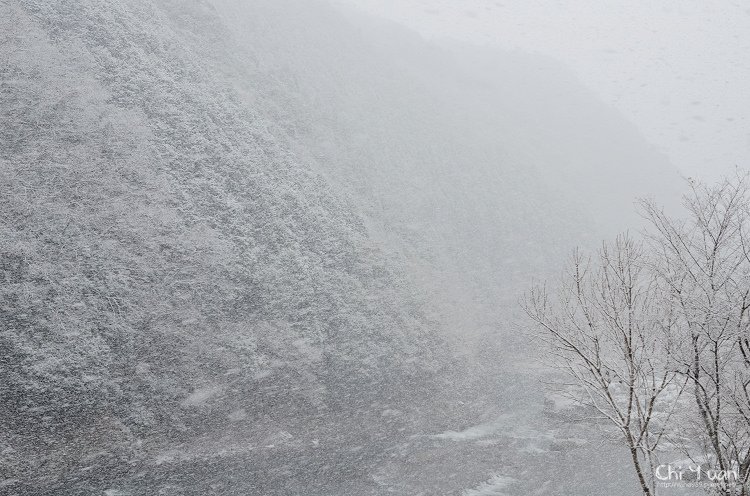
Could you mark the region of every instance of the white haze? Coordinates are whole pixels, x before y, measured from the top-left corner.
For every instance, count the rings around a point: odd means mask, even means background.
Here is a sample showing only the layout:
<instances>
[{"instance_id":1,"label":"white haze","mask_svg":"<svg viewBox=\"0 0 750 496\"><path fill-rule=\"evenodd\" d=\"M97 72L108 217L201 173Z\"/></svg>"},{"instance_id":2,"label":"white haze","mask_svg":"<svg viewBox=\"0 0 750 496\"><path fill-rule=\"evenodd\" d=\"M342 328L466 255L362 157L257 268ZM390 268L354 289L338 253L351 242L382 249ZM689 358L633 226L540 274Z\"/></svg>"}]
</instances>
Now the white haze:
<instances>
[{"instance_id":1,"label":"white haze","mask_svg":"<svg viewBox=\"0 0 750 496\"><path fill-rule=\"evenodd\" d=\"M479 3L349 0L154 0L1 0L0 5L0 363L0 494L49 494L290 496L485 495L630 496L637 486L624 451L595 425L570 421L569 406L545 389L544 349L521 316L518 300L534 279L557 277L573 246L597 247L601 239L639 225L633 202L649 194L662 204L673 204L684 184L676 170L710 176L747 156L747 136L725 122L744 123L748 103L738 85L740 41L728 51L703 39L675 40L667 58L709 48L700 71L731 80L730 91L710 91L711 79L690 75L687 67L639 74L642 59L655 60L653 39L672 40L666 32L644 39L651 26L669 26L668 17L698 23L698 14L663 13L636 30L648 10L643 5L632 20L588 2L569 12L559 4L520 3L513 8ZM717 20L723 41L740 25ZM679 75L695 84L673 92L669 86ZM651 54L638 59L629 48Z\"/></svg>"},{"instance_id":2,"label":"white haze","mask_svg":"<svg viewBox=\"0 0 750 496\"><path fill-rule=\"evenodd\" d=\"M685 175L712 180L732 172L735 167L747 168L750 163L750 92L750 3L735 1L708 2L699 0L636 1L479 0L336 0L406 25L428 38L451 38L477 44L544 54L562 61L605 102L615 107L636 125L648 141L658 146Z\"/></svg>"}]
</instances>

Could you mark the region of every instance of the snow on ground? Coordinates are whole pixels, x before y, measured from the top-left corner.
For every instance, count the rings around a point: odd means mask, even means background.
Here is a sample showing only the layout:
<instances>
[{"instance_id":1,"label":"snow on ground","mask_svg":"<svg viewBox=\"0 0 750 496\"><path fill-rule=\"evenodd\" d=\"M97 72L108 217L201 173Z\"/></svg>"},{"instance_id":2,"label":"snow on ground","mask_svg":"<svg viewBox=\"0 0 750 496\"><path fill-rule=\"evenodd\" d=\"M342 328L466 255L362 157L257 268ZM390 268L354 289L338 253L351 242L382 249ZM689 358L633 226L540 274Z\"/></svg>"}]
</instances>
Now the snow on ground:
<instances>
[{"instance_id":1,"label":"snow on ground","mask_svg":"<svg viewBox=\"0 0 750 496\"><path fill-rule=\"evenodd\" d=\"M462 491L462 496L508 496L509 493L503 491L509 486L517 482L517 480L510 477L499 475L495 475L490 479L481 483L475 488Z\"/></svg>"},{"instance_id":2,"label":"snow on ground","mask_svg":"<svg viewBox=\"0 0 750 496\"><path fill-rule=\"evenodd\" d=\"M180 403L184 407L193 407L202 405L211 398L217 395L221 392L221 388L216 386L207 386L202 388L197 389Z\"/></svg>"},{"instance_id":3,"label":"snow on ground","mask_svg":"<svg viewBox=\"0 0 750 496\"><path fill-rule=\"evenodd\" d=\"M457 441L473 441L491 437L500 437L520 439L552 439L554 434L550 431L540 431L524 423L522 419L515 416L504 414L492 421L472 426L460 431L455 431L451 430L429 436L430 438Z\"/></svg>"}]
</instances>

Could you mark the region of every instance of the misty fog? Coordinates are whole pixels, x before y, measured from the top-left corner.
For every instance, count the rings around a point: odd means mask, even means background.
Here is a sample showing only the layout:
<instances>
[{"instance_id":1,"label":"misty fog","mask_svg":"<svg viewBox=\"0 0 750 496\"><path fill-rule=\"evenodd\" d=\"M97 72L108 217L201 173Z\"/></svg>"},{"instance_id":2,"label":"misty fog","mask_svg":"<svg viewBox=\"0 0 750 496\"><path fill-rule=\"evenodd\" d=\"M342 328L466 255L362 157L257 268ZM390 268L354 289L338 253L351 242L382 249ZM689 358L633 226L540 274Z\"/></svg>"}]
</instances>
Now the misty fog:
<instances>
[{"instance_id":1,"label":"misty fog","mask_svg":"<svg viewBox=\"0 0 750 496\"><path fill-rule=\"evenodd\" d=\"M703 375L728 369L739 385L745 378L746 304L732 299L750 287L744 238L748 122L750 11L734 4L718 8L688 42L700 55L660 43L702 21L700 5L626 8L594 3L409 0L5 0L0 6L0 495L250 495L273 496L458 495L467 496L644 494L631 458L671 463L724 463L702 436L700 410L686 399L703 385L672 343L696 322L703 307L685 297L716 286L710 277L684 289L691 249L717 245L707 265L732 282L710 298L709 321L737 323L715 353L728 360ZM568 318L581 337L577 312L547 321L523 305L535 285L572 287L567 270L576 246L598 267L597 248L627 231L644 246L644 307L627 307L648 322L628 370L645 392L656 387L638 365L653 360L674 380L648 409L669 442L625 444L631 424L607 409L559 392L572 381L553 362L573 345L557 342L556 325ZM721 397L742 427L721 423L706 439L744 447L746 403L717 389L704 405L710 413ZM658 487L659 464L648 462L655 494L746 494L747 487ZM647 24L660 33L633 44L622 25ZM726 460L744 466L750 447L733 450ZM608 288L597 286L605 296L598 302L606 328ZM720 210L728 234L711 235ZM676 70L641 70L658 59ZM618 368L593 368L603 382ZM688 78L685 59L696 64L694 79ZM709 189L727 175L726 188ZM636 257L616 259L630 268ZM606 381L604 395L620 386ZM599 353L598 334L588 344Z\"/></svg>"}]
</instances>

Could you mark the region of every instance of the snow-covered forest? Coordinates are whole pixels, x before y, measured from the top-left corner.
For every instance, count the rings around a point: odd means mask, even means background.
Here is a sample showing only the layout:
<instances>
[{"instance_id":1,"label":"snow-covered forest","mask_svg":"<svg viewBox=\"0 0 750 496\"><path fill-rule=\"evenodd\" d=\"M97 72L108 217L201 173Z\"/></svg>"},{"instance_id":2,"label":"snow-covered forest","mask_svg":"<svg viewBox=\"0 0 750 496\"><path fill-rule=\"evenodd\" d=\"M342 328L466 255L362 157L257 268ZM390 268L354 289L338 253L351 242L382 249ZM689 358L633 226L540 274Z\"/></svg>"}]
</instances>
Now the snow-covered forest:
<instances>
[{"instance_id":1,"label":"snow-covered forest","mask_svg":"<svg viewBox=\"0 0 750 496\"><path fill-rule=\"evenodd\" d=\"M317 0L0 0L0 495L257 495L261 496L446 495L631 495L643 492L621 433L587 414L593 405L549 385L567 378L552 362L565 330L543 337L534 323L550 323L532 281L557 280L575 246L591 250L625 230L636 234L646 223L634 202L647 197L652 224L668 229L691 182L635 126L581 82L565 65L542 55L425 38L402 25L367 14L345 2ZM677 360L654 367L672 374L663 395L690 410L695 401L676 392L682 378ZM728 224L744 225L744 203L729 214ZM733 314L737 338L747 332L745 314ZM745 303L732 300L708 313L731 312ZM660 266L676 281L675 257ZM727 251L745 244L740 228ZM700 202L712 189L692 184ZM748 287L746 279L733 279L735 293ZM676 457L686 443L666 446Z\"/></svg>"}]
</instances>

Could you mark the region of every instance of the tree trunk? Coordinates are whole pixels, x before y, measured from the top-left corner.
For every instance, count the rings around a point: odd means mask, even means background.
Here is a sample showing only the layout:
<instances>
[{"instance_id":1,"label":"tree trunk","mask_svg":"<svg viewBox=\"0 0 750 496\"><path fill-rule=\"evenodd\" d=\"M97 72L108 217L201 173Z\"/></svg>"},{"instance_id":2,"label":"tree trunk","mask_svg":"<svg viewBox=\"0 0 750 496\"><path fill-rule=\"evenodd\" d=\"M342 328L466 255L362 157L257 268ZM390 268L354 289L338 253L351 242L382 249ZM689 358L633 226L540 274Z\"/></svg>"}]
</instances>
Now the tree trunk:
<instances>
[{"instance_id":1,"label":"tree trunk","mask_svg":"<svg viewBox=\"0 0 750 496\"><path fill-rule=\"evenodd\" d=\"M643 474L638 456L637 449L629 439L630 451L634 467L636 472L643 491L644 496L654 496Z\"/></svg>"}]
</instances>

